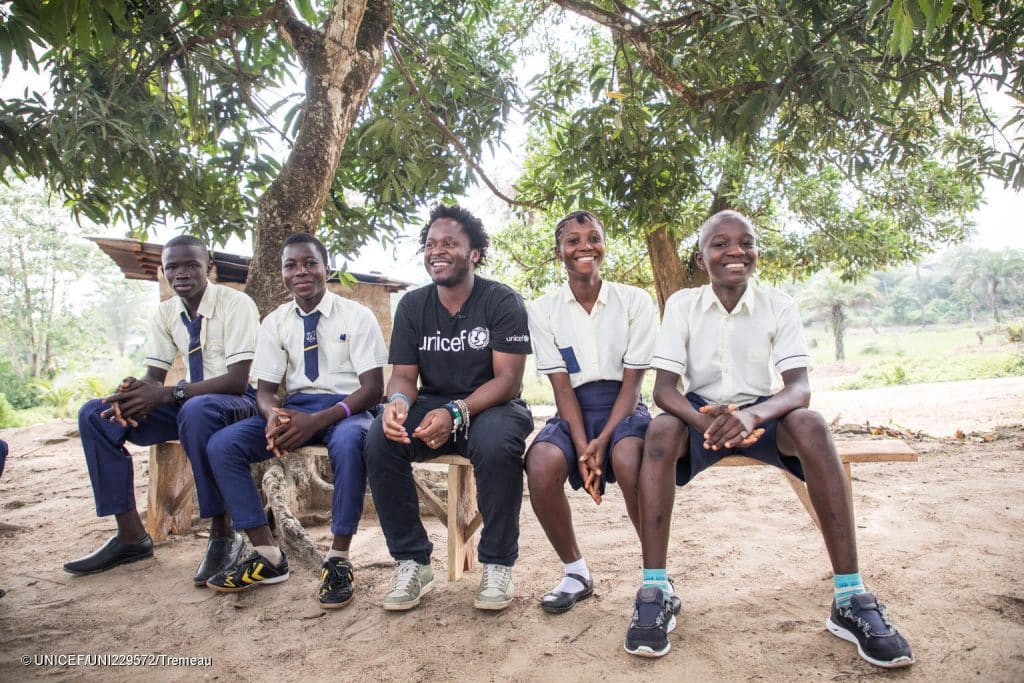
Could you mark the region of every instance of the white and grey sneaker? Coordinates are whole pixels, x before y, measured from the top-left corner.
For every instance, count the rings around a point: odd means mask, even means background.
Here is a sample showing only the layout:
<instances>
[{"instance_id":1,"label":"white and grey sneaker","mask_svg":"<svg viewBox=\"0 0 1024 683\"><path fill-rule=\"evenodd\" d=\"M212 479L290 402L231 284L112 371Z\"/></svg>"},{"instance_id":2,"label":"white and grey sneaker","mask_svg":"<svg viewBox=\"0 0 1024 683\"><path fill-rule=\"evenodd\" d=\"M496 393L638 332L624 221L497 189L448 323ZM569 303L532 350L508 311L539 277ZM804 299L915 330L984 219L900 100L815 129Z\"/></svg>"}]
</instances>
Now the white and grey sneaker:
<instances>
[{"instance_id":1,"label":"white and grey sneaker","mask_svg":"<svg viewBox=\"0 0 1024 683\"><path fill-rule=\"evenodd\" d=\"M498 564L484 564L480 585L474 604L477 609L495 611L504 609L512 602L514 595L514 585L512 581L512 567Z\"/></svg>"},{"instance_id":2,"label":"white and grey sneaker","mask_svg":"<svg viewBox=\"0 0 1024 683\"><path fill-rule=\"evenodd\" d=\"M434 576L430 564L422 565L411 559L400 561L393 576L390 588L384 599L383 604L384 609L388 611L407 611L419 605L421 598L433 588Z\"/></svg>"}]
</instances>

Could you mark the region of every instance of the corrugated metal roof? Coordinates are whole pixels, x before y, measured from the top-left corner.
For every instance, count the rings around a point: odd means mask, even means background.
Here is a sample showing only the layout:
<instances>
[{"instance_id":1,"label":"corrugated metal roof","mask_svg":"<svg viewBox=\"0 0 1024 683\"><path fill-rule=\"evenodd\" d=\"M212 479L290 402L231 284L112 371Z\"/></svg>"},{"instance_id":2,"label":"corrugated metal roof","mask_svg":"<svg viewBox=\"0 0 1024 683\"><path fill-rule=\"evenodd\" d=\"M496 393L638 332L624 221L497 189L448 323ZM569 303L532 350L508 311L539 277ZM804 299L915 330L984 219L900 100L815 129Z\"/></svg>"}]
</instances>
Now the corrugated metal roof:
<instances>
[{"instance_id":1,"label":"corrugated metal roof","mask_svg":"<svg viewBox=\"0 0 1024 683\"><path fill-rule=\"evenodd\" d=\"M127 279L156 281L161 261L163 245L126 238L88 237L119 266ZM218 282L245 283L251 257L214 250L213 254ZM391 292L401 291L410 287L412 283L391 279L379 274L349 273L360 283L386 287Z\"/></svg>"}]
</instances>

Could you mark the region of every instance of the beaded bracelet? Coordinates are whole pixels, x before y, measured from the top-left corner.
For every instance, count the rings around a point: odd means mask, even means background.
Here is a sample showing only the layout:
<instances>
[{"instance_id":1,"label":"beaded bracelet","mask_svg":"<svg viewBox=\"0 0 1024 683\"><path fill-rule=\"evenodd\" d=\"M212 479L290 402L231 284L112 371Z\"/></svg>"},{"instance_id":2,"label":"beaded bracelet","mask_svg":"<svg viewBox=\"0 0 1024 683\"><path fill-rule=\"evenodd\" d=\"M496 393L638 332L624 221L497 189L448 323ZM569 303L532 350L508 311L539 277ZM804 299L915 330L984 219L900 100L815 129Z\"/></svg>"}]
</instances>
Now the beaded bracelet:
<instances>
[{"instance_id":1,"label":"beaded bracelet","mask_svg":"<svg viewBox=\"0 0 1024 683\"><path fill-rule=\"evenodd\" d=\"M463 399L458 399L453 402L456 410L458 411L460 418L458 426L453 425L453 433L458 429L462 429L464 437L468 439L468 436L470 424L470 412L467 403Z\"/></svg>"}]
</instances>

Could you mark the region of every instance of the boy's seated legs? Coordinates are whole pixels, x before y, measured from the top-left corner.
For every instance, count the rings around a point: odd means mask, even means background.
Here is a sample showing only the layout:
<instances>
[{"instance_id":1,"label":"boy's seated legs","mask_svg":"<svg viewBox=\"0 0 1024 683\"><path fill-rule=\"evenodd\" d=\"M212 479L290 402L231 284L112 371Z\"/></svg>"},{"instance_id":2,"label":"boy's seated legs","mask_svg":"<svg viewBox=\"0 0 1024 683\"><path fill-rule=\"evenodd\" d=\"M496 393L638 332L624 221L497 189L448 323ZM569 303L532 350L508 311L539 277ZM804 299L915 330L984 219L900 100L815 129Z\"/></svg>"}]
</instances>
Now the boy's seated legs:
<instances>
[{"instance_id":1,"label":"boy's seated legs","mask_svg":"<svg viewBox=\"0 0 1024 683\"><path fill-rule=\"evenodd\" d=\"M644 571L643 580L624 645L628 653L648 657L659 657L671 650L667 635L675 628L675 614L678 610L678 601L674 600L674 589L668 580L666 560L676 482L677 462L688 454L687 425L673 415L663 414L654 418L647 431L637 485L639 502L640 533Z\"/></svg>"},{"instance_id":2,"label":"boy's seated legs","mask_svg":"<svg viewBox=\"0 0 1024 683\"><path fill-rule=\"evenodd\" d=\"M212 577L206 585L220 592L234 592L258 585L278 583L289 578L287 558L273 537L260 496L249 470L249 464L273 458L273 452L267 450L266 421L257 416L218 432L211 440L211 458L214 475L225 492L225 500L237 527L244 529L254 547L254 553L231 568ZM349 559L350 544L361 516L365 489L365 469L362 457L362 444L373 415L363 411L345 419L316 435L305 445L326 443L333 471L332 522L333 544L325 559L319 600L322 607L334 608L346 606L352 599L352 569ZM331 394L297 394L286 398L282 408L308 413L313 413L337 404L344 397Z\"/></svg>"},{"instance_id":3,"label":"boy's seated legs","mask_svg":"<svg viewBox=\"0 0 1024 683\"><path fill-rule=\"evenodd\" d=\"M255 408L251 395L205 394L190 398L180 408L177 418L179 438L191 465L199 506L199 517L211 519L210 536L206 551L193 578L193 584L203 587L211 576L237 563L244 550L244 539L234 528L209 463L208 442L217 431L254 414Z\"/></svg>"},{"instance_id":4,"label":"boy's seated legs","mask_svg":"<svg viewBox=\"0 0 1024 683\"><path fill-rule=\"evenodd\" d=\"M237 564L210 577L207 583L209 587L222 592L235 592L260 583L273 584L286 580L289 575L287 559L276 543L271 533L260 495L250 470L250 465L275 456L267 449L266 422L261 416L257 415L228 426L212 436L208 444L209 462L214 477L236 528L244 530L253 546L254 552Z\"/></svg>"},{"instance_id":5,"label":"boy's seated legs","mask_svg":"<svg viewBox=\"0 0 1024 683\"><path fill-rule=\"evenodd\" d=\"M177 409L169 406L160 406L134 427L122 425L100 416L111 407L98 398L87 402L79 411L79 432L93 491L97 516L115 515L118 533L92 554L64 564L64 569L72 573L82 574L95 573L129 562L152 557L152 542L137 511L134 490L133 464L130 455L123 445L125 441L144 446L176 439L178 434Z\"/></svg>"},{"instance_id":6,"label":"boy's seated legs","mask_svg":"<svg viewBox=\"0 0 1024 683\"><path fill-rule=\"evenodd\" d=\"M369 412L362 412L345 419L331 428L326 436L326 443L331 464L334 486L332 497L332 546L325 557L321 573L321 586L317 597L322 608L331 609L344 607L351 602L353 595L353 570L350 560L350 545L362 515L366 484L366 471L363 450L366 434L373 421L373 415Z\"/></svg>"},{"instance_id":7,"label":"boy's seated legs","mask_svg":"<svg viewBox=\"0 0 1024 683\"><path fill-rule=\"evenodd\" d=\"M822 415L807 409L797 409L779 418L778 447L781 452L794 454L800 459L812 504L820 521L822 533L834 571L834 599L826 627L833 634L857 645L861 657L877 666L893 668L911 665L914 660L908 643L889 621L884 607L863 585L859 571L853 514L843 467L828 426Z\"/></svg>"},{"instance_id":8,"label":"boy's seated legs","mask_svg":"<svg viewBox=\"0 0 1024 683\"><path fill-rule=\"evenodd\" d=\"M132 459L123 445L127 441L143 447L179 438L190 461L200 506L200 517L211 517L211 539L197 572L204 575L203 583L214 570L220 570L225 563L233 564L242 550L242 539L233 530L218 489L210 473L206 452L207 442L214 432L254 411L252 399L244 395L205 394L191 398L179 408L175 406L159 406L134 426L123 426L100 415L111 406L97 399L87 402L79 412L79 428L95 499L98 516L115 515L119 533L93 554L65 564L65 571L83 574L99 572L121 564L152 556L152 543L136 509Z\"/></svg>"}]
</instances>

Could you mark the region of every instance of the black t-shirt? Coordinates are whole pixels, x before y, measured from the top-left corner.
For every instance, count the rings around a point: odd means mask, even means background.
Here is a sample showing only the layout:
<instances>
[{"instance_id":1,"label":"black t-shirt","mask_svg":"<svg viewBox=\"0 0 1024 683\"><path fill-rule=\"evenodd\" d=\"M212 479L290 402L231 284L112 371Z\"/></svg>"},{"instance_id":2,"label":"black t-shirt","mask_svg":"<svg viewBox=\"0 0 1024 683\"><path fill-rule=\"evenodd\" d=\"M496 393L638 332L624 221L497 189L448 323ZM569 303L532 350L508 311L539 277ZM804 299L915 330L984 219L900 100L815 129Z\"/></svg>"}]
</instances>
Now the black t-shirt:
<instances>
[{"instance_id":1,"label":"black t-shirt","mask_svg":"<svg viewBox=\"0 0 1024 683\"><path fill-rule=\"evenodd\" d=\"M460 311L454 317L440 302L435 284L428 285L409 292L400 301L396 312L388 361L395 365L417 365L420 376L422 393L457 398L463 398L494 377L491 350L516 354L531 354L527 313L522 300L514 290L503 284L476 275L472 292Z\"/></svg>"}]
</instances>

